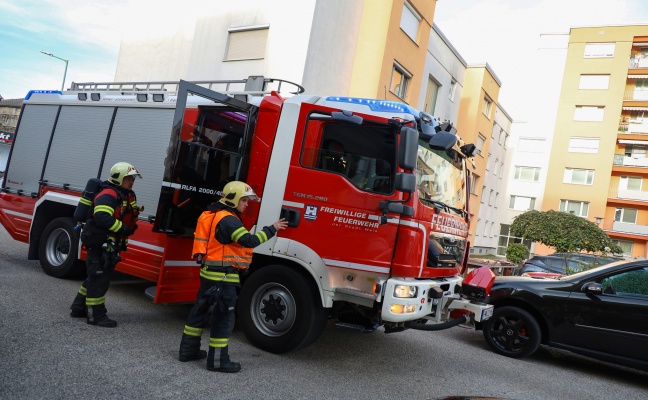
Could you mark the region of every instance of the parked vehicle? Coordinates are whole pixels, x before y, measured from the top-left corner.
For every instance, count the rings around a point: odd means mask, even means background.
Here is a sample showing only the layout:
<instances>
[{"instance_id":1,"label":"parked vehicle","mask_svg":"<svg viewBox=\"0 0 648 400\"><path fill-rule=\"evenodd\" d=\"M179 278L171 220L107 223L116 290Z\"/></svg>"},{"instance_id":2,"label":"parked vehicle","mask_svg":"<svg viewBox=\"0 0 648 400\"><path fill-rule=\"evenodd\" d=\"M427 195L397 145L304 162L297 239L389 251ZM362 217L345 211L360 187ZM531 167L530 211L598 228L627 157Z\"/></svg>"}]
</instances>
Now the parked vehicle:
<instances>
[{"instance_id":1,"label":"parked vehicle","mask_svg":"<svg viewBox=\"0 0 648 400\"><path fill-rule=\"evenodd\" d=\"M635 261L619 261L556 279L533 279L526 277L497 277L489 298L495 309L493 317L482 324L483 334L488 344L496 353L513 358L525 357L534 353L541 344L630 367L648 369L648 264L647 260Z\"/></svg>"},{"instance_id":2,"label":"parked vehicle","mask_svg":"<svg viewBox=\"0 0 648 400\"><path fill-rule=\"evenodd\" d=\"M84 254L72 216L88 178L106 179L110 165L120 161L132 162L144 178L137 183L137 203L145 207L117 270L153 282L146 292L155 303L194 302L199 283L200 266L190 256L197 216L217 199L227 181L245 180L261 198L241 215L249 231L285 217L290 227L255 249L248 277L242 283L236 318L251 343L265 350L280 353L304 347L317 339L330 316L348 328L371 331L382 325L388 333L411 329L437 330L488 319L494 307L483 303L494 277L488 268L464 276L470 245L468 241L470 175L466 163L477 151L475 145L462 143L451 126L399 102L333 96L299 95L305 88L289 82L256 76L241 80L201 82L76 83L70 91L32 91L25 97L0 197L0 221L14 239L28 243L28 259L38 259L45 273L57 277L72 277L83 265ZM280 92L282 85L298 95L284 98Z\"/></svg>"},{"instance_id":3,"label":"parked vehicle","mask_svg":"<svg viewBox=\"0 0 648 400\"><path fill-rule=\"evenodd\" d=\"M545 256L536 255L525 262L520 268L517 274L521 276L540 277L557 277L581 271L583 269L589 264L580 260L553 255Z\"/></svg>"}]
</instances>

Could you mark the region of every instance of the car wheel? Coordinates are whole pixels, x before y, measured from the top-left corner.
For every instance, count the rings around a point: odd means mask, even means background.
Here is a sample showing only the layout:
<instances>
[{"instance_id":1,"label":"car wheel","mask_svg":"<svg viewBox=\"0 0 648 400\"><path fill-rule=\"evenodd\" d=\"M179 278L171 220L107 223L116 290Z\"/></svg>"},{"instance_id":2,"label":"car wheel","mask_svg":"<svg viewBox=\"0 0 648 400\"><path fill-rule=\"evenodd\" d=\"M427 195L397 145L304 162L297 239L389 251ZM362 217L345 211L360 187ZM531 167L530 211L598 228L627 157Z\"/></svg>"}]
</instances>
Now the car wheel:
<instances>
[{"instance_id":1,"label":"car wheel","mask_svg":"<svg viewBox=\"0 0 648 400\"><path fill-rule=\"evenodd\" d=\"M541 340L541 331L538 323L532 315L526 311L517 307L507 306L505 307L495 308L493 316L484 322L483 329L483 333L486 340L490 347L497 353L509 357L516 358L520 358L528 356L534 353L539 347Z\"/></svg>"},{"instance_id":2,"label":"car wheel","mask_svg":"<svg viewBox=\"0 0 648 400\"><path fill-rule=\"evenodd\" d=\"M65 217L61 217L53 220L46 226L42 233L39 244L39 259L41 267L46 274L58 278L74 278L80 276L84 270L84 264L77 258L79 242L79 234L74 228L76 224L72 218Z\"/></svg>"},{"instance_id":3,"label":"car wheel","mask_svg":"<svg viewBox=\"0 0 648 400\"><path fill-rule=\"evenodd\" d=\"M242 287L237 308L238 318L240 325L249 341L258 348L274 353L283 353L304 347L314 342L320 335L324 329L327 318L326 311L323 307L316 287L313 282L294 269L278 265L266 266L251 274Z\"/></svg>"}]
</instances>

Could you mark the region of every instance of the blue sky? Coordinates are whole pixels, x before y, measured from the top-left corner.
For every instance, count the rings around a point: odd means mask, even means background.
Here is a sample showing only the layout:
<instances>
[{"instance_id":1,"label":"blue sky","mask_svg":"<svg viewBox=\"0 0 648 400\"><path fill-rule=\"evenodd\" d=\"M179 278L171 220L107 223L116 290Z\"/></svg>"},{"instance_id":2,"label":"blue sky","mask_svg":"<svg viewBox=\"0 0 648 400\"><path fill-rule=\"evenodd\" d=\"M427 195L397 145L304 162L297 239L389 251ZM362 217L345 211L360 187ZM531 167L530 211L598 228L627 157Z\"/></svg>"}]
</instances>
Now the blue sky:
<instances>
[{"instance_id":1,"label":"blue sky","mask_svg":"<svg viewBox=\"0 0 648 400\"><path fill-rule=\"evenodd\" d=\"M66 83L66 89L71 82L113 81L122 33L137 28L144 30L161 29L201 9L201 0L186 0L179 2L144 0L0 0L0 94L6 98L23 97L30 89L60 89L65 66L63 61L41 54L40 49L69 60ZM537 51L540 33L569 32L569 27L576 26L639 23L648 24L648 8L643 0L442 0L437 2L435 22L454 46L469 63L489 62L503 83L500 99L508 111L518 103L516 90L524 87L524 81L530 79L519 63ZM221 0L208 1L213 8Z\"/></svg>"}]
</instances>

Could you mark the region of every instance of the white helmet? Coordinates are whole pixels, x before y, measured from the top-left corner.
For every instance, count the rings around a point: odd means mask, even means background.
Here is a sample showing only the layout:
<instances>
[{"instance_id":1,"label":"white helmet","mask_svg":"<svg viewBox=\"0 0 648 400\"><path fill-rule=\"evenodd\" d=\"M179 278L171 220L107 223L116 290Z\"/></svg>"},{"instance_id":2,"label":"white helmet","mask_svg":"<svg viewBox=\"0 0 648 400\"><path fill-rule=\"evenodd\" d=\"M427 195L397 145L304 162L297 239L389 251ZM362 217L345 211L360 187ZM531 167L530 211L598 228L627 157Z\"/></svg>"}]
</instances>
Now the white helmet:
<instances>
[{"instance_id":1,"label":"white helmet","mask_svg":"<svg viewBox=\"0 0 648 400\"><path fill-rule=\"evenodd\" d=\"M123 178L126 176L133 176L137 177L142 178L141 174L136 170L134 166L128 163L124 162L118 162L111 168L109 177L109 181L114 184L118 186L122 184Z\"/></svg>"}]
</instances>

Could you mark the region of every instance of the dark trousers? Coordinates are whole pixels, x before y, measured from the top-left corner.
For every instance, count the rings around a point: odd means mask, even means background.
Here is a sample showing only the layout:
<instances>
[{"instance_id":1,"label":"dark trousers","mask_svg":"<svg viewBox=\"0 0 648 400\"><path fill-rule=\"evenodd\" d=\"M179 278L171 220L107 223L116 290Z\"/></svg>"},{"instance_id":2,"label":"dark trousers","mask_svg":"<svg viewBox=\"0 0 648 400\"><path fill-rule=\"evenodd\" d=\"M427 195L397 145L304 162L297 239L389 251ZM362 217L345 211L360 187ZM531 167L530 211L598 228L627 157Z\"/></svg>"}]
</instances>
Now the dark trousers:
<instances>
[{"instance_id":1,"label":"dark trousers","mask_svg":"<svg viewBox=\"0 0 648 400\"><path fill-rule=\"evenodd\" d=\"M215 348L222 348L226 347L235 323L235 307L237 299L236 284L227 282L210 280L202 277L200 279L200 287L197 296L196 302L190 311L187 319L184 334L199 338L207 322L209 310L213 305L211 324L210 341L209 346ZM204 294L212 287L211 295Z\"/></svg>"},{"instance_id":2,"label":"dark trousers","mask_svg":"<svg viewBox=\"0 0 648 400\"><path fill-rule=\"evenodd\" d=\"M104 318L107 312L105 305L105 295L109 287L111 275L119 259L118 252L109 252L101 247L94 247L87 250L86 264L87 268L87 278L82 284L75 298L71 307L72 311L80 311L87 307L88 315L88 319L93 320L98 320Z\"/></svg>"}]
</instances>

